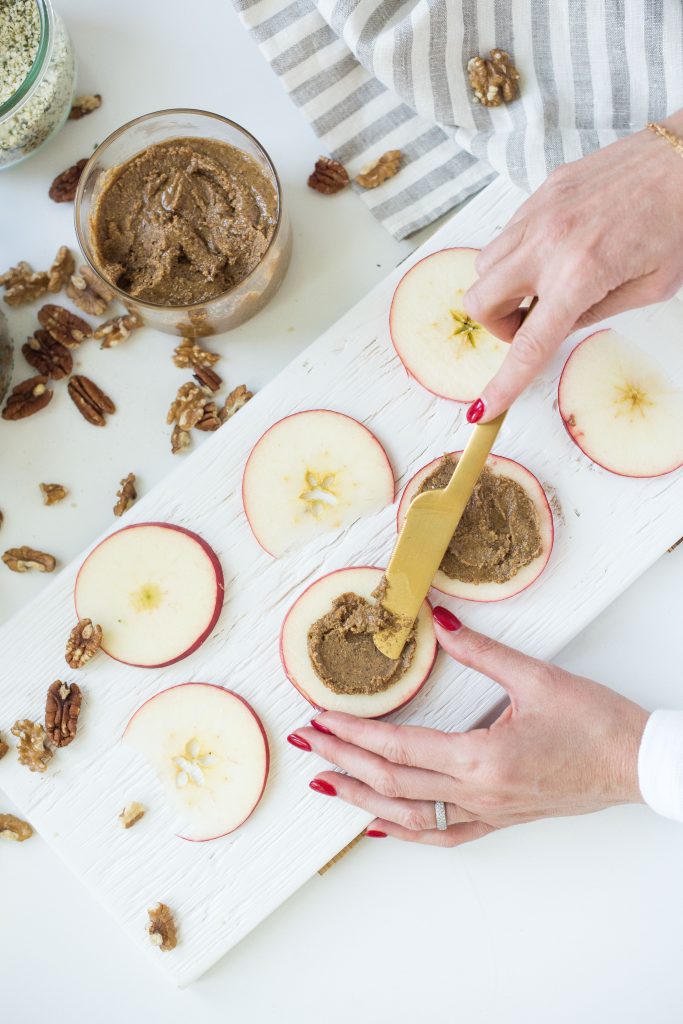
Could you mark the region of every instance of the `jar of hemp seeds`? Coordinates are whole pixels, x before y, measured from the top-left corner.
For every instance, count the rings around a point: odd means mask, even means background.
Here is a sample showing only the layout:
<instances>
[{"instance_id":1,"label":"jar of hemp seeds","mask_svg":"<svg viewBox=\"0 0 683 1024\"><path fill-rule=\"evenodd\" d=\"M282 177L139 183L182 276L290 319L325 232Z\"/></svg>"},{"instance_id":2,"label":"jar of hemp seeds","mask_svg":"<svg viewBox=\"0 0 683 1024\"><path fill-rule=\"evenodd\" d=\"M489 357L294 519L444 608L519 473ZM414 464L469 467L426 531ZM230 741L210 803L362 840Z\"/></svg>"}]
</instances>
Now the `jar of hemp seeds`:
<instances>
[{"instance_id":1,"label":"jar of hemp seeds","mask_svg":"<svg viewBox=\"0 0 683 1024\"><path fill-rule=\"evenodd\" d=\"M61 19L48 0L0 0L0 169L12 166L32 154L61 128L68 116L74 96L76 79L75 60L71 42Z\"/></svg>"}]
</instances>

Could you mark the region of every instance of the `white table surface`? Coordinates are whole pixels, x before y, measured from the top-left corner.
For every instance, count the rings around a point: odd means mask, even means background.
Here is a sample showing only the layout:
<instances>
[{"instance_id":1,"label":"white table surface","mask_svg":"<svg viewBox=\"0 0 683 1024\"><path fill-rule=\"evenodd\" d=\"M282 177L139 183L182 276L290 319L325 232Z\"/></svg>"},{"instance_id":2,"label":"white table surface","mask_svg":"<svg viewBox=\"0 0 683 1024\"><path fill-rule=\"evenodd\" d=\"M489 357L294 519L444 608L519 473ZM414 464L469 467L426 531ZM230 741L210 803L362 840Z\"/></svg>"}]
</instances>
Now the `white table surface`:
<instances>
[{"instance_id":1,"label":"white table surface","mask_svg":"<svg viewBox=\"0 0 683 1024\"><path fill-rule=\"evenodd\" d=\"M679 1022L683 1003L679 924L683 897L683 829L640 808L620 808L592 817L544 822L503 832L459 851L439 851L384 841L365 841L323 878L315 878L188 991L177 991L153 971L38 836L23 845L3 844L0 850L0 978L3 1018L26 1024L45 1018L104 1023L132 1020L272 1022L412 1021L523 1022ZM66 128L37 158L0 176L0 267L24 258L44 267L59 243L72 241L71 210L45 199L50 179L128 118L159 107L178 105L212 108L246 124L270 150L284 183L295 227L295 258L280 296L260 316L223 341L228 381L259 387L408 253L414 243L394 243L350 192L326 201L311 193L304 182L320 147L237 22L228 0L205 0L191 6L179 0L60 1L78 53L81 91L101 91L103 110ZM144 343L83 360L105 383L104 357L116 356L138 400L115 435L96 432L101 464L92 470L97 486L84 487L77 452L96 443L72 417L64 395L40 446L33 431L19 458L10 432L2 431L0 506L6 515L1 547L11 544L19 522L28 542L47 537L64 562L107 525L111 517L111 482L134 468L146 490L174 466L159 416L179 379L168 360L169 340L147 331ZM680 579L683 568L683 546L662 559L564 651L559 661L569 669L593 676L649 707L683 707ZM1 577L0 614L9 615L41 587L41 578ZM71 482L74 499L62 508L43 509L36 497L38 480ZM19 339L32 322L30 314L10 317Z\"/></svg>"}]
</instances>

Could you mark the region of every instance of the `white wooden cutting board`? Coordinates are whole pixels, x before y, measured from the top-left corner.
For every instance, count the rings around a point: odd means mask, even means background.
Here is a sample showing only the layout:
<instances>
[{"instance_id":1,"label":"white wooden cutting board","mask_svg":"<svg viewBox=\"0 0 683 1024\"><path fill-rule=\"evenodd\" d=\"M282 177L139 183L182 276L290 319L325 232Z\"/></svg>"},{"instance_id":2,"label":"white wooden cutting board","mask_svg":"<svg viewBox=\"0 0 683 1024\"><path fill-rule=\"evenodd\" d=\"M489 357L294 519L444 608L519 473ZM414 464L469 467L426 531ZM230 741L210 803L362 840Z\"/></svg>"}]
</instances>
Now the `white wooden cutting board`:
<instances>
[{"instance_id":1,"label":"white wooden cutting board","mask_svg":"<svg viewBox=\"0 0 683 1024\"><path fill-rule=\"evenodd\" d=\"M330 570L356 564L385 565L395 537L395 506L276 562L256 545L243 515L240 487L243 465L252 444L273 421L296 410L324 406L353 415L373 430L388 450L400 487L425 461L464 444L468 431L462 407L432 396L405 375L387 335L387 309L395 284L408 265L429 251L450 245L483 245L497 232L524 197L500 182L488 188L282 373L248 405L117 523L164 519L197 530L218 552L226 576L225 610L209 642L183 662L160 671L125 667L101 655L82 673L68 672L63 659L65 639L74 621L72 589L80 558L48 583L41 595L0 630L0 725L6 730L17 717L42 718L46 688L57 677L77 679L86 692L77 742L57 755L45 777L30 773L10 753L0 764L0 785L72 870L79 876L152 961L182 985L198 977L310 877L367 824L366 814L310 791L307 784L323 763L287 745L286 735L309 720L312 710L286 679L279 661L278 634L285 611L305 585ZM538 584L508 602L485 605L461 603L457 610L466 622L542 658L550 658L683 533L683 474L648 481L628 480L606 473L589 462L566 436L554 403L558 375L568 344L546 373L511 411L495 450L525 463L556 496L556 542L550 563ZM248 698L264 721L271 746L271 773L263 801L249 821L232 836L202 845L175 838L174 825L151 770L118 742L131 712L146 698L172 684L191 680L222 683ZM502 702L502 691L486 679L442 657L418 699L394 717L454 730L470 727ZM637 341L656 330L658 357L679 382L683 382L680 305L675 302L622 317L617 326ZM163 955L148 943L146 909L160 899L175 911L181 939L175 951ZM140 799L151 809L139 825L125 832L116 820L123 804Z\"/></svg>"}]
</instances>

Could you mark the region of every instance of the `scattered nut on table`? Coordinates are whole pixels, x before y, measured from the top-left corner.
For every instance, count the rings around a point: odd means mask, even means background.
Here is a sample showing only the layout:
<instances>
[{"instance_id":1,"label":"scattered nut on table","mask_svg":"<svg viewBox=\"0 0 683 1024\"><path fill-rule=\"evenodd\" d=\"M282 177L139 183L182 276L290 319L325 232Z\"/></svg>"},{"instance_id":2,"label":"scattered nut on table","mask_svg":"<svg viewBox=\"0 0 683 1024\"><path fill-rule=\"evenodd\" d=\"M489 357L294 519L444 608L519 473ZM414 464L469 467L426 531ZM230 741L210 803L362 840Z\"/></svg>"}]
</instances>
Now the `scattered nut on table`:
<instances>
[{"instance_id":1,"label":"scattered nut on table","mask_svg":"<svg viewBox=\"0 0 683 1024\"><path fill-rule=\"evenodd\" d=\"M79 96L75 98L69 114L69 120L77 120L82 118L100 108L102 103L102 98L100 94L94 94Z\"/></svg>"},{"instance_id":2,"label":"scattered nut on table","mask_svg":"<svg viewBox=\"0 0 683 1024\"><path fill-rule=\"evenodd\" d=\"M150 922L147 929L148 933L153 944L163 951L169 951L175 948L178 942L176 925L171 910L166 904L159 902L156 906L148 910Z\"/></svg>"},{"instance_id":3,"label":"scattered nut on table","mask_svg":"<svg viewBox=\"0 0 683 1024\"><path fill-rule=\"evenodd\" d=\"M54 304L45 304L38 312L38 319L41 325L55 341L70 349L75 349L86 339L92 336L93 330L87 322L64 307Z\"/></svg>"},{"instance_id":4,"label":"scattered nut on table","mask_svg":"<svg viewBox=\"0 0 683 1024\"><path fill-rule=\"evenodd\" d=\"M55 483L40 483L39 487L43 497L43 505L50 506L60 502L66 498L68 494L68 490L63 485Z\"/></svg>"},{"instance_id":5,"label":"scattered nut on table","mask_svg":"<svg viewBox=\"0 0 683 1024\"><path fill-rule=\"evenodd\" d=\"M92 623L90 618L82 618L70 632L65 651L65 660L72 669L80 669L91 660L100 648L102 639L102 627Z\"/></svg>"},{"instance_id":6,"label":"scattered nut on table","mask_svg":"<svg viewBox=\"0 0 683 1024\"><path fill-rule=\"evenodd\" d=\"M79 411L86 420L93 425L101 427L106 425L106 414L112 414L117 410L114 402L94 382L84 375L74 375L70 380L67 387L68 393Z\"/></svg>"},{"instance_id":7,"label":"scattered nut on table","mask_svg":"<svg viewBox=\"0 0 683 1024\"><path fill-rule=\"evenodd\" d=\"M8 271L0 276L0 284L5 288L4 301L9 305L15 307L29 303L40 297L47 292L49 279L47 272L34 272L30 264L25 261L20 261L15 267L11 267Z\"/></svg>"},{"instance_id":8,"label":"scattered nut on table","mask_svg":"<svg viewBox=\"0 0 683 1024\"><path fill-rule=\"evenodd\" d=\"M48 385L48 377L39 374L16 385L8 397L2 412L2 418L11 421L23 419L35 414L44 408L52 399L54 392Z\"/></svg>"},{"instance_id":9,"label":"scattered nut on table","mask_svg":"<svg viewBox=\"0 0 683 1024\"><path fill-rule=\"evenodd\" d=\"M73 358L68 348L57 341L44 329L37 329L22 347L22 354L29 365L41 375L57 380L62 379L70 374L73 368Z\"/></svg>"},{"instance_id":10,"label":"scattered nut on table","mask_svg":"<svg viewBox=\"0 0 683 1024\"><path fill-rule=\"evenodd\" d=\"M135 485L136 477L134 473L129 473L125 478L120 481L120 488L117 492L117 501L113 508L114 515L118 517L122 516L133 504L137 498L137 493Z\"/></svg>"},{"instance_id":11,"label":"scattered nut on table","mask_svg":"<svg viewBox=\"0 0 683 1024\"><path fill-rule=\"evenodd\" d=\"M323 194L329 195L337 193L345 188L350 182L349 176L345 168L339 161L326 157L320 157L316 162L314 169L307 181L309 187Z\"/></svg>"},{"instance_id":12,"label":"scattered nut on table","mask_svg":"<svg viewBox=\"0 0 683 1024\"><path fill-rule=\"evenodd\" d=\"M33 830L29 823L22 820L11 814L4 814L0 813L0 839L22 842L29 838L33 835Z\"/></svg>"},{"instance_id":13,"label":"scattered nut on table","mask_svg":"<svg viewBox=\"0 0 683 1024\"><path fill-rule=\"evenodd\" d=\"M190 368L196 368L211 367L221 358L219 354L204 349L195 339L189 338L183 338L180 345L175 348L173 356L173 361L176 366L183 369Z\"/></svg>"},{"instance_id":14,"label":"scattered nut on table","mask_svg":"<svg viewBox=\"0 0 683 1024\"><path fill-rule=\"evenodd\" d=\"M116 347L128 338L132 332L142 324L140 317L135 313L128 313L107 320L94 330L93 338L101 341L100 348L105 349Z\"/></svg>"},{"instance_id":15,"label":"scattered nut on table","mask_svg":"<svg viewBox=\"0 0 683 1024\"><path fill-rule=\"evenodd\" d=\"M220 411L221 422L224 423L243 407L253 396L253 393L247 389L246 385L240 385L233 390L227 397L223 407Z\"/></svg>"},{"instance_id":16,"label":"scattered nut on table","mask_svg":"<svg viewBox=\"0 0 683 1024\"><path fill-rule=\"evenodd\" d=\"M58 251L52 264L48 272L48 286L47 290L51 293L56 293L60 291L64 288L75 269L75 261L70 249L66 246L61 246Z\"/></svg>"},{"instance_id":17,"label":"scattered nut on table","mask_svg":"<svg viewBox=\"0 0 683 1024\"><path fill-rule=\"evenodd\" d=\"M59 203L66 202L70 202L74 200L80 178L87 162L87 159L81 159L74 165L68 168L55 177L49 189L49 197L54 201Z\"/></svg>"},{"instance_id":18,"label":"scattered nut on table","mask_svg":"<svg viewBox=\"0 0 683 1024\"><path fill-rule=\"evenodd\" d=\"M112 292L87 265L82 265L77 273L72 274L66 286L66 294L86 314L97 316L103 315L114 297Z\"/></svg>"},{"instance_id":19,"label":"scattered nut on table","mask_svg":"<svg viewBox=\"0 0 683 1024\"><path fill-rule=\"evenodd\" d=\"M495 48L490 51L490 57L475 56L469 60L467 67L468 76L475 100L488 107L495 107L511 101L517 97L518 91L519 74L515 67L509 54L503 50Z\"/></svg>"},{"instance_id":20,"label":"scattered nut on table","mask_svg":"<svg viewBox=\"0 0 683 1024\"><path fill-rule=\"evenodd\" d=\"M3 739L2 734L0 734L0 760L8 753L9 747L7 743Z\"/></svg>"},{"instance_id":21,"label":"scattered nut on table","mask_svg":"<svg viewBox=\"0 0 683 1024\"><path fill-rule=\"evenodd\" d=\"M24 546L20 547L7 549L2 556L2 560L9 569L16 572L25 572L31 570L36 570L40 572L52 572L57 564L54 555Z\"/></svg>"}]
</instances>

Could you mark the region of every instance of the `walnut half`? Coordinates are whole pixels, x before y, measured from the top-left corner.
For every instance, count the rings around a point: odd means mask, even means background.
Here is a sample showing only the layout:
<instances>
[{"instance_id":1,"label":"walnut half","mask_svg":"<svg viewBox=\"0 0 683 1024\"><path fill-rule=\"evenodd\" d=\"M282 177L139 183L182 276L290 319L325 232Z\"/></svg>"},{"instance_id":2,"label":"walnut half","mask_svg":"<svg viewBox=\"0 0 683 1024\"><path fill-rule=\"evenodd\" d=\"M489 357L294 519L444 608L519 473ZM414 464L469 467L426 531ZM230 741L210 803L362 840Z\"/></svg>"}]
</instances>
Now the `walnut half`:
<instances>
[{"instance_id":1,"label":"walnut half","mask_svg":"<svg viewBox=\"0 0 683 1024\"><path fill-rule=\"evenodd\" d=\"M507 52L497 48L490 50L489 59L479 56L472 57L467 64L468 77L475 100L488 107L496 107L516 99L518 91L519 74Z\"/></svg>"},{"instance_id":2,"label":"walnut half","mask_svg":"<svg viewBox=\"0 0 683 1024\"><path fill-rule=\"evenodd\" d=\"M68 746L76 736L79 715L81 710L82 692L77 684L67 684L57 679L48 689L45 712L45 731L56 748Z\"/></svg>"},{"instance_id":3,"label":"walnut half","mask_svg":"<svg viewBox=\"0 0 683 1024\"><path fill-rule=\"evenodd\" d=\"M12 728L12 734L18 738L18 755L20 764L26 765L33 772L44 773L53 754L52 750L45 744L46 736L42 726L26 719L17 721Z\"/></svg>"},{"instance_id":4,"label":"walnut half","mask_svg":"<svg viewBox=\"0 0 683 1024\"><path fill-rule=\"evenodd\" d=\"M153 944L163 951L169 951L175 948L177 944L177 930L171 910L166 904L159 902L156 906L148 910L150 922L147 929L148 933Z\"/></svg>"}]
</instances>

